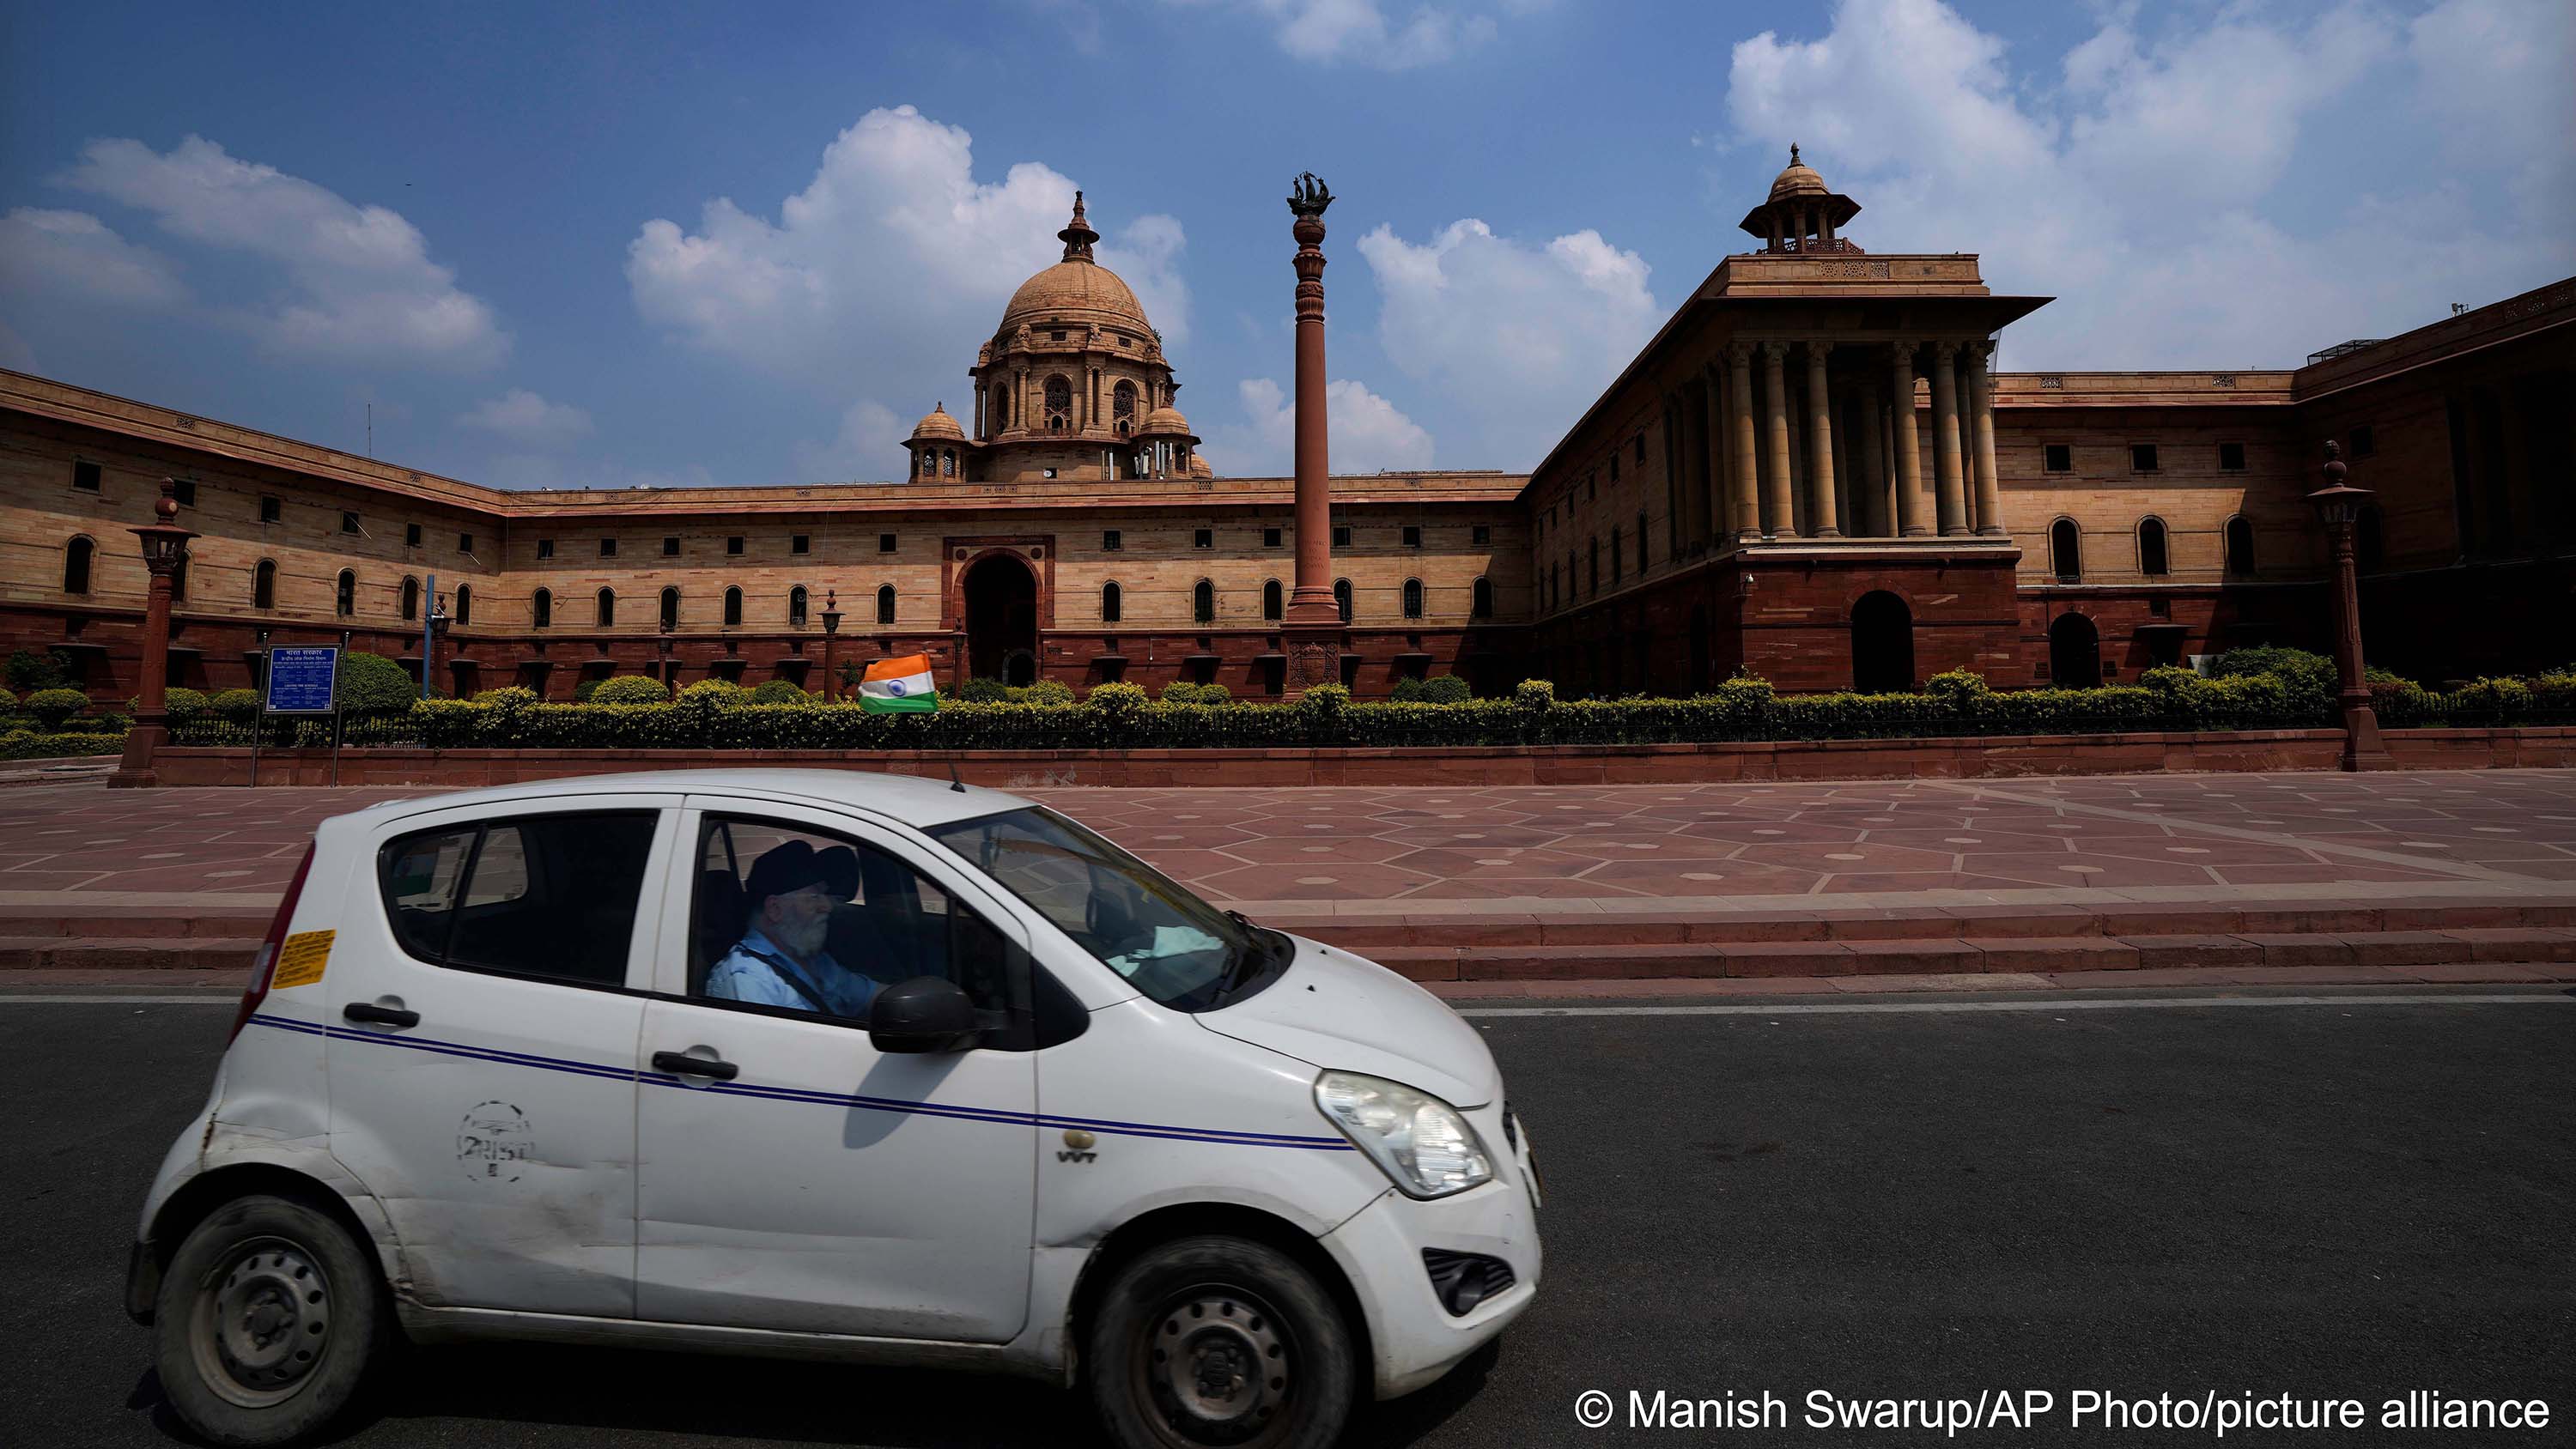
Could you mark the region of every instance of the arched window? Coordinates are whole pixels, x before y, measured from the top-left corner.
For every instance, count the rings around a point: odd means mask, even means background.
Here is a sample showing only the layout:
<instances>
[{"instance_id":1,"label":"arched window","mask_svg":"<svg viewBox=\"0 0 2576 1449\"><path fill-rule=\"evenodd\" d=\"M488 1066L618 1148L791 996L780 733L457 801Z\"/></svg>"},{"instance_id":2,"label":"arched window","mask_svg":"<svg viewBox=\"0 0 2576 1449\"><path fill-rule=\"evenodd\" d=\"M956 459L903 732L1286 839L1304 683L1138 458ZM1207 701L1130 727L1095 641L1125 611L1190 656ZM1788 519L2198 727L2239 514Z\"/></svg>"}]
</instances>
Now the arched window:
<instances>
[{"instance_id":1,"label":"arched window","mask_svg":"<svg viewBox=\"0 0 2576 1449\"><path fill-rule=\"evenodd\" d=\"M1008 427L1010 422L1011 393L1006 390L996 390L991 395L992 428L997 432Z\"/></svg>"},{"instance_id":2,"label":"arched window","mask_svg":"<svg viewBox=\"0 0 2576 1449\"><path fill-rule=\"evenodd\" d=\"M2052 683L2059 688L2095 688L2102 684L2098 629L2083 614L2067 613L2052 622L2049 632Z\"/></svg>"},{"instance_id":3,"label":"arched window","mask_svg":"<svg viewBox=\"0 0 2576 1449\"><path fill-rule=\"evenodd\" d=\"M883 585L878 589L876 610L877 622L881 625L893 625L896 620L896 591L892 585Z\"/></svg>"},{"instance_id":4,"label":"arched window","mask_svg":"<svg viewBox=\"0 0 2576 1449\"><path fill-rule=\"evenodd\" d=\"M724 594L723 605L723 622L728 627L739 626L742 621L743 598L740 587L729 587Z\"/></svg>"},{"instance_id":5,"label":"arched window","mask_svg":"<svg viewBox=\"0 0 2576 1449\"><path fill-rule=\"evenodd\" d=\"M1424 617L1424 594L1422 582L1417 578L1407 578L1402 587L1402 612L1405 619L1418 620Z\"/></svg>"},{"instance_id":6,"label":"arched window","mask_svg":"<svg viewBox=\"0 0 2576 1449\"><path fill-rule=\"evenodd\" d=\"M942 474L946 477L955 477L957 472L957 453L952 449L941 449L941 456Z\"/></svg>"},{"instance_id":7,"label":"arched window","mask_svg":"<svg viewBox=\"0 0 2576 1449\"><path fill-rule=\"evenodd\" d=\"M465 626L470 624L472 596L471 586L460 584L455 591L452 621L455 626Z\"/></svg>"},{"instance_id":8,"label":"arched window","mask_svg":"<svg viewBox=\"0 0 2576 1449\"><path fill-rule=\"evenodd\" d=\"M420 580L416 577L407 575L402 580L399 597L399 617L407 621L418 618L420 599Z\"/></svg>"},{"instance_id":9,"label":"arched window","mask_svg":"<svg viewBox=\"0 0 2576 1449\"><path fill-rule=\"evenodd\" d=\"M257 565L254 572L253 607L260 610L269 610L275 608L275 587L277 567L275 561L262 559Z\"/></svg>"},{"instance_id":10,"label":"arched window","mask_svg":"<svg viewBox=\"0 0 2576 1449\"><path fill-rule=\"evenodd\" d=\"M1137 391L1131 382L1120 381L1113 390L1113 424L1116 434L1122 437L1131 435L1137 423Z\"/></svg>"},{"instance_id":11,"label":"arched window","mask_svg":"<svg viewBox=\"0 0 2576 1449\"><path fill-rule=\"evenodd\" d=\"M2374 503L2361 506L2356 516L2355 550L2357 572L2374 573L2382 568L2385 560L2383 522L2380 507Z\"/></svg>"},{"instance_id":12,"label":"arched window","mask_svg":"<svg viewBox=\"0 0 2576 1449\"><path fill-rule=\"evenodd\" d=\"M1113 581L1103 585L1100 598L1100 617L1103 623L1120 623L1122 601L1120 585Z\"/></svg>"},{"instance_id":13,"label":"arched window","mask_svg":"<svg viewBox=\"0 0 2576 1449\"><path fill-rule=\"evenodd\" d=\"M1354 613L1352 588L1349 579L1337 579L1332 587L1341 624L1348 625L1353 621Z\"/></svg>"},{"instance_id":14,"label":"arched window","mask_svg":"<svg viewBox=\"0 0 2576 1449\"><path fill-rule=\"evenodd\" d=\"M597 591L596 600L596 622L598 627L605 628L613 627L615 623L615 595L613 589L604 587Z\"/></svg>"},{"instance_id":15,"label":"arched window","mask_svg":"<svg viewBox=\"0 0 2576 1449\"><path fill-rule=\"evenodd\" d=\"M1197 623L1212 623L1215 619L1215 591L1211 581L1202 578L1195 585L1193 591L1193 617Z\"/></svg>"},{"instance_id":16,"label":"arched window","mask_svg":"<svg viewBox=\"0 0 2576 1449\"><path fill-rule=\"evenodd\" d=\"M682 593L677 587L666 587L660 593L660 629L664 632L674 632L679 626Z\"/></svg>"},{"instance_id":17,"label":"arched window","mask_svg":"<svg viewBox=\"0 0 2576 1449\"><path fill-rule=\"evenodd\" d=\"M171 575L171 597L174 602L183 601L187 598L189 567L190 560L184 554L179 560Z\"/></svg>"},{"instance_id":18,"label":"arched window","mask_svg":"<svg viewBox=\"0 0 2576 1449\"><path fill-rule=\"evenodd\" d=\"M1471 593L1471 617L1477 619L1491 619L1494 611L1494 596L1492 582L1488 577L1478 576L1473 583Z\"/></svg>"},{"instance_id":19,"label":"arched window","mask_svg":"<svg viewBox=\"0 0 2576 1449\"><path fill-rule=\"evenodd\" d=\"M1072 402L1072 392L1069 380L1061 375L1051 375L1044 384L1044 410L1046 431L1063 432L1069 427Z\"/></svg>"},{"instance_id":20,"label":"arched window","mask_svg":"<svg viewBox=\"0 0 2576 1449\"><path fill-rule=\"evenodd\" d=\"M2140 573L2147 576L2164 576L2170 573L2167 534L2166 526L2160 519L2151 516L2140 520L2137 533L2137 546Z\"/></svg>"},{"instance_id":21,"label":"arched window","mask_svg":"<svg viewBox=\"0 0 2576 1449\"><path fill-rule=\"evenodd\" d=\"M532 615L533 627L540 628L550 627L552 607L551 593L549 589L540 588L534 592L532 607Z\"/></svg>"},{"instance_id":22,"label":"arched window","mask_svg":"<svg viewBox=\"0 0 2576 1449\"><path fill-rule=\"evenodd\" d=\"M1611 580L1614 588L1620 584L1622 578L1624 558L1624 540L1621 528L1614 525L1611 531L1610 540Z\"/></svg>"},{"instance_id":23,"label":"arched window","mask_svg":"<svg viewBox=\"0 0 2576 1449\"><path fill-rule=\"evenodd\" d=\"M341 617L349 617L355 614L356 577L353 571L344 569L337 577L335 592L335 613Z\"/></svg>"},{"instance_id":24,"label":"arched window","mask_svg":"<svg viewBox=\"0 0 2576 1449\"><path fill-rule=\"evenodd\" d=\"M799 628L806 627L808 619L808 590L801 585L791 589L788 605L788 622L790 627Z\"/></svg>"},{"instance_id":25,"label":"arched window","mask_svg":"<svg viewBox=\"0 0 2576 1449\"><path fill-rule=\"evenodd\" d=\"M1284 591L1280 580L1272 579L1265 582L1263 593L1263 617L1266 621L1279 622L1284 616Z\"/></svg>"},{"instance_id":26,"label":"arched window","mask_svg":"<svg viewBox=\"0 0 2576 1449\"><path fill-rule=\"evenodd\" d=\"M2081 581L2080 531L2077 524L2069 518L2059 518L2050 527L2050 550L2051 570L2057 581L2063 583L2075 583Z\"/></svg>"},{"instance_id":27,"label":"arched window","mask_svg":"<svg viewBox=\"0 0 2576 1449\"><path fill-rule=\"evenodd\" d=\"M935 451L924 447L915 453L915 478L929 478L935 470Z\"/></svg>"},{"instance_id":28,"label":"arched window","mask_svg":"<svg viewBox=\"0 0 2576 1449\"><path fill-rule=\"evenodd\" d=\"M2250 521L2241 515L2228 519L2223 532L2224 569L2227 576L2235 578L2250 578L2255 574L2254 535Z\"/></svg>"},{"instance_id":29,"label":"arched window","mask_svg":"<svg viewBox=\"0 0 2576 1449\"><path fill-rule=\"evenodd\" d=\"M1865 594L1855 604L1849 617L1854 691L1862 693L1904 692L1916 688L1911 611L1900 596L1882 589Z\"/></svg>"},{"instance_id":30,"label":"arched window","mask_svg":"<svg viewBox=\"0 0 2576 1449\"><path fill-rule=\"evenodd\" d=\"M72 594L87 594L91 587L91 567L95 549L93 541L86 537L76 536L66 544L62 591Z\"/></svg>"}]
</instances>

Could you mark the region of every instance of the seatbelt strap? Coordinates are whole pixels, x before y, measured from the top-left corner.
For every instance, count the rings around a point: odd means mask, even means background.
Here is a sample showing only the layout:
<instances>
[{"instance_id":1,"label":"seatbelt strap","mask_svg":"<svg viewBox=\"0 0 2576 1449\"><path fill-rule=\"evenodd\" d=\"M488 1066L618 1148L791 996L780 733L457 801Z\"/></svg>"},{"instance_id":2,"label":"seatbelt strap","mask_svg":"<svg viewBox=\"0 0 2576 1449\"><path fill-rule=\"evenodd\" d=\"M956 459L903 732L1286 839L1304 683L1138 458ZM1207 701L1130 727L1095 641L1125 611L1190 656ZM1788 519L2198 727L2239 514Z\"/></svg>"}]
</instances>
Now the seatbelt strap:
<instances>
[{"instance_id":1,"label":"seatbelt strap","mask_svg":"<svg viewBox=\"0 0 2576 1449\"><path fill-rule=\"evenodd\" d=\"M839 1015L787 960L743 946L744 952L767 965L788 985L808 1002L818 1013L835 1016Z\"/></svg>"}]
</instances>

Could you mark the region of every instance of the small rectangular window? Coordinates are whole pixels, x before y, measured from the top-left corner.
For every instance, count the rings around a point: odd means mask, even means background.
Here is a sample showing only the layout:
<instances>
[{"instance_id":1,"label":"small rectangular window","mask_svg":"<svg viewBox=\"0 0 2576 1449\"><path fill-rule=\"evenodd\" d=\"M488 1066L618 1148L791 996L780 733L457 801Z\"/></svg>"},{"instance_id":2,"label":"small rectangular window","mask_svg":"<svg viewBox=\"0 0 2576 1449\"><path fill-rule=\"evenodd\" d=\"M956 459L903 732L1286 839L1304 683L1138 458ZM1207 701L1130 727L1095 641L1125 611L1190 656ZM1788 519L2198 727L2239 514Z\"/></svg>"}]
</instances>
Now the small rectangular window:
<instances>
[{"instance_id":1,"label":"small rectangular window","mask_svg":"<svg viewBox=\"0 0 2576 1449\"><path fill-rule=\"evenodd\" d=\"M2245 444L2239 442L2223 442L2218 445L2218 468L2224 472L2240 472L2245 470L2246 464Z\"/></svg>"},{"instance_id":2,"label":"small rectangular window","mask_svg":"<svg viewBox=\"0 0 2576 1449\"><path fill-rule=\"evenodd\" d=\"M1200 550L1213 549L1213 529L1201 528L1194 531L1193 547Z\"/></svg>"},{"instance_id":3,"label":"small rectangular window","mask_svg":"<svg viewBox=\"0 0 2576 1449\"><path fill-rule=\"evenodd\" d=\"M2044 445L2044 470L2049 473L2067 473L2072 472L2071 444L2055 443Z\"/></svg>"},{"instance_id":4,"label":"small rectangular window","mask_svg":"<svg viewBox=\"0 0 2576 1449\"><path fill-rule=\"evenodd\" d=\"M1264 528L1263 535L1263 547L1274 549L1282 547L1284 535L1282 529L1277 527Z\"/></svg>"},{"instance_id":5,"label":"small rectangular window","mask_svg":"<svg viewBox=\"0 0 2576 1449\"><path fill-rule=\"evenodd\" d=\"M96 493L102 490L102 471L100 463L86 461L75 461L72 484L76 489Z\"/></svg>"},{"instance_id":6,"label":"small rectangular window","mask_svg":"<svg viewBox=\"0 0 2576 1449\"><path fill-rule=\"evenodd\" d=\"M662 539L661 552L664 557L677 557L680 552L680 539L676 536L666 536Z\"/></svg>"},{"instance_id":7,"label":"small rectangular window","mask_svg":"<svg viewBox=\"0 0 2576 1449\"><path fill-rule=\"evenodd\" d=\"M343 534L355 535L361 533L359 514L354 511L343 511L341 515L341 530Z\"/></svg>"},{"instance_id":8,"label":"small rectangular window","mask_svg":"<svg viewBox=\"0 0 2576 1449\"><path fill-rule=\"evenodd\" d=\"M1491 529L1489 525L1472 525L1471 530L1471 544L1475 546L1485 546L1491 543Z\"/></svg>"},{"instance_id":9,"label":"small rectangular window","mask_svg":"<svg viewBox=\"0 0 2576 1449\"><path fill-rule=\"evenodd\" d=\"M195 507L197 500L197 486L195 480L184 478L172 479L172 494L174 502L181 507Z\"/></svg>"},{"instance_id":10,"label":"small rectangular window","mask_svg":"<svg viewBox=\"0 0 2576 1449\"><path fill-rule=\"evenodd\" d=\"M1335 525L1332 529L1332 542L1334 547L1347 547L1351 545L1352 537L1351 527L1347 525Z\"/></svg>"},{"instance_id":11,"label":"small rectangular window","mask_svg":"<svg viewBox=\"0 0 2576 1449\"><path fill-rule=\"evenodd\" d=\"M1041 470L1043 479L1054 479L1058 477L1058 470L1054 467L1046 467Z\"/></svg>"},{"instance_id":12,"label":"small rectangular window","mask_svg":"<svg viewBox=\"0 0 2576 1449\"><path fill-rule=\"evenodd\" d=\"M414 522L405 524L404 542L406 547L418 548L421 544L423 535L423 529L421 524Z\"/></svg>"},{"instance_id":13,"label":"small rectangular window","mask_svg":"<svg viewBox=\"0 0 2576 1449\"><path fill-rule=\"evenodd\" d=\"M475 536L470 533L460 533L457 537L457 552L469 555L474 552L475 544Z\"/></svg>"},{"instance_id":14,"label":"small rectangular window","mask_svg":"<svg viewBox=\"0 0 2576 1449\"><path fill-rule=\"evenodd\" d=\"M1401 539L1403 546L1410 548L1421 548L1423 543L1421 528L1417 525L1402 526Z\"/></svg>"},{"instance_id":15,"label":"small rectangular window","mask_svg":"<svg viewBox=\"0 0 2576 1449\"><path fill-rule=\"evenodd\" d=\"M881 533L878 539L878 551L882 554L890 554L897 552L897 535L890 533Z\"/></svg>"},{"instance_id":16,"label":"small rectangular window","mask_svg":"<svg viewBox=\"0 0 2576 1449\"><path fill-rule=\"evenodd\" d=\"M612 537L604 537L599 540L599 556L604 557L612 557L616 555L617 549L617 540Z\"/></svg>"},{"instance_id":17,"label":"small rectangular window","mask_svg":"<svg viewBox=\"0 0 2576 1449\"><path fill-rule=\"evenodd\" d=\"M2130 449L2131 453L2131 467L2133 472L2150 473L2158 471L2158 453L2156 444L2133 444Z\"/></svg>"},{"instance_id":18,"label":"small rectangular window","mask_svg":"<svg viewBox=\"0 0 2576 1449\"><path fill-rule=\"evenodd\" d=\"M539 539L536 545L536 555L538 559L543 560L554 558L555 542L550 539Z\"/></svg>"},{"instance_id":19,"label":"small rectangular window","mask_svg":"<svg viewBox=\"0 0 2576 1449\"><path fill-rule=\"evenodd\" d=\"M274 523L280 521L282 514L282 500L274 495L262 495L259 504L259 521L263 523Z\"/></svg>"},{"instance_id":20,"label":"small rectangular window","mask_svg":"<svg viewBox=\"0 0 2576 1449\"><path fill-rule=\"evenodd\" d=\"M726 551L729 556L738 556L744 552L745 540L743 536L728 536L726 543Z\"/></svg>"},{"instance_id":21,"label":"small rectangular window","mask_svg":"<svg viewBox=\"0 0 2576 1449\"><path fill-rule=\"evenodd\" d=\"M1646 459L1646 451L1642 431L1632 439L1635 462L1642 464Z\"/></svg>"},{"instance_id":22,"label":"small rectangular window","mask_svg":"<svg viewBox=\"0 0 2576 1449\"><path fill-rule=\"evenodd\" d=\"M791 538L791 555L807 555L810 551L810 535L804 534L793 534Z\"/></svg>"},{"instance_id":23,"label":"small rectangular window","mask_svg":"<svg viewBox=\"0 0 2576 1449\"><path fill-rule=\"evenodd\" d=\"M1618 481L1620 474L1620 460L1616 453L1613 453L1609 460L1609 477L1614 484Z\"/></svg>"},{"instance_id":24,"label":"small rectangular window","mask_svg":"<svg viewBox=\"0 0 2576 1449\"><path fill-rule=\"evenodd\" d=\"M2358 459L2369 458L2375 454L2375 436L2373 426L2361 425L2351 429L2349 435L2351 457Z\"/></svg>"},{"instance_id":25,"label":"small rectangular window","mask_svg":"<svg viewBox=\"0 0 2576 1449\"><path fill-rule=\"evenodd\" d=\"M1101 547L1103 551L1122 551L1122 539L1121 530L1103 530Z\"/></svg>"}]
</instances>

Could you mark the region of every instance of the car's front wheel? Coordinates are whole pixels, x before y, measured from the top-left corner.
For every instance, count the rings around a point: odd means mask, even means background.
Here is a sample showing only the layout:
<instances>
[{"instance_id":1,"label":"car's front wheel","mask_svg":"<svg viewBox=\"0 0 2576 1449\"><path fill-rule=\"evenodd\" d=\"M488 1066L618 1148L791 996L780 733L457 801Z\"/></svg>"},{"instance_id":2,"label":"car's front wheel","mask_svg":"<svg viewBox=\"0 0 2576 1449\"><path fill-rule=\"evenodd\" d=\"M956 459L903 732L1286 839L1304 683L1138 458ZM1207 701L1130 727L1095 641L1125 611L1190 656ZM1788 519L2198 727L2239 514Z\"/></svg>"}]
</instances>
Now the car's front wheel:
<instances>
[{"instance_id":1,"label":"car's front wheel","mask_svg":"<svg viewBox=\"0 0 2576 1449\"><path fill-rule=\"evenodd\" d=\"M1126 1449L1323 1449L1337 1438L1353 1405L1358 1377L1352 1334L1333 1298L1307 1269L1274 1247L1245 1239L1207 1235L1165 1243L1123 1264L1104 1291L1085 1342L1091 1391L1106 1428Z\"/></svg>"},{"instance_id":2,"label":"car's front wheel","mask_svg":"<svg viewBox=\"0 0 2576 1449\"><path fill-rule=\"evenodd\" d=\"M163 1276L155 1317L158 1374L172 1408L191 1429L220 1446L275 1446L322 1431L348 1408L390 1328L376 1265L352 1233L333 1217L303 1201L258 1194L224 1204L188 1233Z\"/></svg>"}]
</instances>

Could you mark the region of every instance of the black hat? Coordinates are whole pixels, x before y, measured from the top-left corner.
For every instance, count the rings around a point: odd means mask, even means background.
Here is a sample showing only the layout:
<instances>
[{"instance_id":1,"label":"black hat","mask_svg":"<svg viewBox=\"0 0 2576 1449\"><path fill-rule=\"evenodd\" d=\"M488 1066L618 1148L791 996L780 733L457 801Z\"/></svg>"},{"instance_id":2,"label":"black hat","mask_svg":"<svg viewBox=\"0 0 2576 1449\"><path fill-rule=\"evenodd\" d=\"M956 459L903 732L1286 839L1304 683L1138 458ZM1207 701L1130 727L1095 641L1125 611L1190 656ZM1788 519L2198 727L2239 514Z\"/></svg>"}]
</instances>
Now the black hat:
<instances>
[{"instance_id":1,"label":"black hat","mask_svg":"<svg viewBox=\"0 0 2576 1449\"><path fill-rule=\"evenodd\" d=\"M816 851L816 861L828 890L836 900L848 901L856 898L861 878L860 860L855 849L846 845L835 845Z\"/></svg>"},{"instance_id":2,"label":"black hat","mask_svg":"<svg viewBox=\"0 0 2576 1449\"><path fill-rule=\"evenodd\" d=\"M770 896L789 892L808 885L832 885L831 874L822 857L803 839L791 839L767 851L756 860L745 883L744 897L747 911L756 913Z\"/></svg>"}]
</instances>

